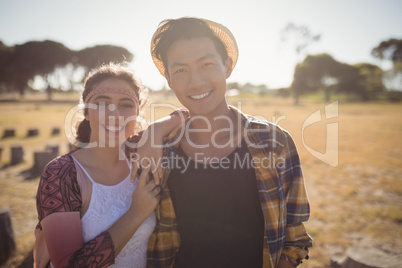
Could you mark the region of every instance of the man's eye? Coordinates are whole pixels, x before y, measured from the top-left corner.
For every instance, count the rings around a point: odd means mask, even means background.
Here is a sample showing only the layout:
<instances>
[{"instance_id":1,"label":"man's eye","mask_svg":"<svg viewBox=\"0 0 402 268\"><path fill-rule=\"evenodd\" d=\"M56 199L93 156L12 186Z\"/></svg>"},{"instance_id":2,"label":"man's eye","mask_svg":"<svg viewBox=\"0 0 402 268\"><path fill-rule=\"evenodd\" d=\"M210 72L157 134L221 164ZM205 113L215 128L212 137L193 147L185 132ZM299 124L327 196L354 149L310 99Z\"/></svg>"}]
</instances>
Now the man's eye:
<instances>
[{"instance_id":1,"label":"man's eye","mask_svg":"<svg viewBox=\"0 0 402 268\"><path fill-rule=\"evenodd\" d=\"M203 66L203 67L207 67L213 65L213 63L211 62L206 62L208 63L204 63Z\"/></svg>"},{"instance_id":2,"label":"man's eye","mask_svg":"<svg viewBox=\"0 0 402 268\"><path fill-rule=\"evenodd\" d=\"M183 68L182 69L178 69L173 73L177 74L175 73L181 73L185 72L185 69Z\"/></svg>"}]
</instances>

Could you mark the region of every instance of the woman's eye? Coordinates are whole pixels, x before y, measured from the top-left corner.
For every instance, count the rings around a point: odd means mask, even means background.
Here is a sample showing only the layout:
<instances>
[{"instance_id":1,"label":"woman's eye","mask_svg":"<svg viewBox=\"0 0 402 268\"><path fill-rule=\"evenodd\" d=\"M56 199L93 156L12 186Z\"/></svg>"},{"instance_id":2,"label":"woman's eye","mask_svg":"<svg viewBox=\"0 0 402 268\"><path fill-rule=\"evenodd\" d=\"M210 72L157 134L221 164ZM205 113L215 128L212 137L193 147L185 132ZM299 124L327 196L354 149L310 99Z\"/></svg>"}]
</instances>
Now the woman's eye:
<instances>
[{"instance_id":1,"label":"woman's eye","mask_svg":"<svg viewBox=\"0 0 402 268\"><path fill-rule=\"evenodd\" d=\"M120 107L125 108L134 108L134 105L130 103L124 103L120 105Z\"/></svg>"},{"instance_id":2,"label":"woman's eye","mask_svg":"<svg viewBox=\"0 0 402 268\"><path fill-rule=\"evenodd\" d=\"M104 102L99 102L95 104L98 106L101 107L106 107L106 103Z\"/></svg>"}]
</instances>

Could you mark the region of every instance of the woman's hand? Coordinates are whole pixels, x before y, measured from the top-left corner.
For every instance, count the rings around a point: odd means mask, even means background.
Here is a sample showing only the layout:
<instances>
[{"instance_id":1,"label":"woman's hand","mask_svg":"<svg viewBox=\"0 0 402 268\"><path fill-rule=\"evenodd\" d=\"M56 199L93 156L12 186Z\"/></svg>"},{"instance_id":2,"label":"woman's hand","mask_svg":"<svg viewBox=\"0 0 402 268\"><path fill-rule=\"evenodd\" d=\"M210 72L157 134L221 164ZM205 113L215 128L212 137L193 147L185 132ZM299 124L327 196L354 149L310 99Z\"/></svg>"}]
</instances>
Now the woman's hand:
<instances>
[{"instance_id":1,"label":"woman's hand","mask_svg":"<svg viewBox=\"0 0 402 268\"><path fill-rule=\"evenodd\" d=\"M143 168L141 174L138 179L138 185L132 196L132 201L130 209L132 212L143 220L145 220L155 209L160 199L159 195L161 191L161 187L154 182L156 181L152 180L148 181L149 173L150 166L146 166L148 167Z\"/></svg>"},{"instance_id":2,"label":"woman's hand","mask_svg":"<svg viewBox=\"0 0 402 268\"><path fill-rule=\"evenodd\" d=\"M108 229L113 242L116 256L117 256L142 223L153 213L159 201L159 195L161 188L152 180L148 182L149 172L149 166L144 168L138 179L138 185L132 196L132 202L128 211L114 224Z\"/></svg>"}]
</instances>

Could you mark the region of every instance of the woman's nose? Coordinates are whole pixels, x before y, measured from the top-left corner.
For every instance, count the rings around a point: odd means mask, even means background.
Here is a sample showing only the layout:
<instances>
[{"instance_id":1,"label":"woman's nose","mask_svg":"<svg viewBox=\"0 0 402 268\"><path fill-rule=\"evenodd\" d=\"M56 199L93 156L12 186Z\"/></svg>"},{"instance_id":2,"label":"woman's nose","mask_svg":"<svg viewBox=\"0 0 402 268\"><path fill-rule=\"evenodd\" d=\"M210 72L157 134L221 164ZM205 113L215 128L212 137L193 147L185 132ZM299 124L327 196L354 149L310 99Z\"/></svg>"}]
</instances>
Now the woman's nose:
<instances>
[{"instance_id":1,"label":"woman's nose","mask_svg":"<svg viewBox=\"0 0 402 268\"><path fill-rule=\"evenodd\" d=\"M118 110L116 105L114 104L110 104L108 105L107 106L107 111L106 111L109 116L112 116L119 115L119 110Z\"/></svg>"},{"instance_id":2,"label":"woman's nose","mask_svg":"<svg viewBox=\"0 0 402 268\"><path fill-rule=\"evenodd\" d=\"M106 113L106 117L107 117L110 124L115 124L120 121L121 114L118 108L115 104L110 104L107 106Z\"/></svg>"}]
</instances>

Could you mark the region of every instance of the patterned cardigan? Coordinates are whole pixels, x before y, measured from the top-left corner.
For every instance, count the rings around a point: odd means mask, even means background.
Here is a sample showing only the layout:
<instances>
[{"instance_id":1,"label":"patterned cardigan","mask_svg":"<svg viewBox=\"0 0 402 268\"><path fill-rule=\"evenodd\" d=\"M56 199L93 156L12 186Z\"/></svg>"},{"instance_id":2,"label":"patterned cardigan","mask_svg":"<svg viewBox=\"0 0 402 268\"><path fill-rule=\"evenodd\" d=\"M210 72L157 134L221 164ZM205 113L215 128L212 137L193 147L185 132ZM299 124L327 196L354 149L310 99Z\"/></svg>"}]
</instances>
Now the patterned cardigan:
<instances>
[{"instance_id":1,"label":"patterned cardigan","mask_svg":"<svg viewBox=\"0 0 402 268\"><path fill-rule=\"evenodd\" d=\"M43 236L41 221L46 217L54 213L65 212L80 212L82 204L81 192L76 175L77 174L74 161L69 153L58 157L50 162L45 168L41 176L36 197L39 223L37 224L35 232L36 240L34 248L34 254L35 264L40 260L42 267L44 263L48 267L50 260L47 255L42 252L47 250ZM114 263L115 254L113 242L107 230L85 244L69 258L67 267L108 267Z\"/></svg>"}]
</instances>

